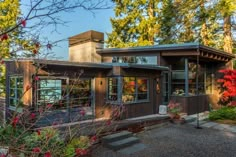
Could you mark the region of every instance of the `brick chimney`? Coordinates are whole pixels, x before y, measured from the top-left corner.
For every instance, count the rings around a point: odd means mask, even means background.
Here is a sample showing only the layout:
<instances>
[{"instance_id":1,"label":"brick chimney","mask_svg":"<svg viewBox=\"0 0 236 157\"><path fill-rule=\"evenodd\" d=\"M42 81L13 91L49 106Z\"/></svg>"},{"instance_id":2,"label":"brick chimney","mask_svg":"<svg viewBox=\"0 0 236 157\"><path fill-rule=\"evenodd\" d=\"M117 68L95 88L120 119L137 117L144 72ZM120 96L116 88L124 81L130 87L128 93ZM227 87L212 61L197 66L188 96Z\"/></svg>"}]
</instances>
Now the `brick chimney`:
<instances>
[{"instance_id":1,"label":"brick chimney","mask_svg":"<svg viewBox=\"0 0 236 157\"><path fill-rule=\"evenodd\" d=\"M100 55L96 53L96 49L99 48L103 48L104 40L104 33L91 30L71 37L69 37L69 59L70 61L79 62L87 62L100 63L101 61L101 57Z\"/></svg>"}]
</instances>

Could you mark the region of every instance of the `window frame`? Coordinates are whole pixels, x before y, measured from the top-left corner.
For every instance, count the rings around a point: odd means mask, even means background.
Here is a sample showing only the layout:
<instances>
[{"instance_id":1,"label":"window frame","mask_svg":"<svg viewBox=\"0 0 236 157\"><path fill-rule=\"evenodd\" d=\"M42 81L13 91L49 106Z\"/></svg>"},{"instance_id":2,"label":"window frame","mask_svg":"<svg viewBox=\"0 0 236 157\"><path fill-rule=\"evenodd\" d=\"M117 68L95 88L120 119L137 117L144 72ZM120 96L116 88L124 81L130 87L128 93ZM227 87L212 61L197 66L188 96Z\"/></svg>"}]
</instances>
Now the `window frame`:
<instances>
[{"instance_id":1,"label":"window frame","mask_svg":"<svg viewBox=\"0 0 236 157\"><path fill-rule=\"evenodd\" d=\"M76 80L76 78L72 78L60 76L56 77L50 76L38 76L39 80L35 80L36 89L34 89L35 99L34 98L35 109L38 110L40 106L39 104L38 106L38 90L40 90L38 84L39 81L42 80L64 80L66 81L65 85L67 86L64 88L61 85L61 90L65 90L66 93L65 93L64 97L62 97L66 104L64 108L63 107L59 107L53 110L69 110L75 108L81 108L77 106L70 106L70 94L69 96L70 88L69 90L70 85L70 81ZM90 95L91 97L89 98L91 103L89 107L91 108L91 114L91 115L95 115L95 99L94 92L95 82L94 78L91 78L88 77L84 78L78 78L78 80L89 80L90 84L90 86L89 84L91 94ZM85 106L81 107L84 108L84 107ZM89 116L90 114L90 113L88 114Z\"/></svg>"},{"instance_id":2,"label":"window frame","mask_svg":"<svg viewBox=\"0 0 236 157\"><path fill-rule=\"evenodd\" d=\"M20 106L19 105L19 101L20 103L24 93L24 79L22 75L12 75L10 76L9 77L9 89L8 93L9 95L8 99L9 103L9 109L12 110L17 110L15 111L20 112L22 111L22 107ZM17 83L18 83L17 79L18 79L21 78L22 80L22 87L20 88L17 87ZM15 79L14 88L11 88L11 79L13 78ZM11 104L11 100L17 101L16 102L16 104L14 105ZM15 91L14 92L14 97L11 96L11 90ZM23 94L19 97L18 98L19 94L18 91L21 90L22 93L20 94Z\"/></svg>"},{"instance_id":3,"label":"window frame","mask_svg":"<svg viewBox=\"0 0 236 157\"><path fill-rule=\"evenodd\" d=\"M106 99L107 97L107 102L115 104L133 104L146 102L150 102L150 78L146 77L127 76L119 77L121 76L118 76L114 77L108 77L107 80L108 84L107 82L107 89L106 87L107 94ZM134 93L135 97L134 101L130 101L124 102L122 100L123 92L124 78L126 77L131 77L135 78L135 91ZM138 85L137 80L139 79L143 79L147 80L147 99L143 99L139 100L138 97ZM117 85L117 100L113 101L115 100L109 100L109 90L110 84L109 85L110 81L108 80L112 78L116 78L117 80L117 84L121 84L119 85ZM119 80L120 78L120 82ZM113 84L112 86L114 86Z\"/></svg>"}]
</instances>

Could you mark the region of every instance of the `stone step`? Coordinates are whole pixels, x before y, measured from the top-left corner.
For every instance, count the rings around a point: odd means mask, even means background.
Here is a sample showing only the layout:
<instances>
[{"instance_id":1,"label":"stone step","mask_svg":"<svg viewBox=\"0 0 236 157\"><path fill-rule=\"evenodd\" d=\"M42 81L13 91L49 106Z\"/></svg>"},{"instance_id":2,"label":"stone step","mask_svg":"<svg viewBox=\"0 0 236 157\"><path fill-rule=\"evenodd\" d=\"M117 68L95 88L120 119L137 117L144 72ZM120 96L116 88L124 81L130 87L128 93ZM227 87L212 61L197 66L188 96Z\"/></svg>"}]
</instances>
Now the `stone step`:
<instances>
[{"instance_id":1,"label":"stone step","mask_svg":"<svg viewBox=\"0 0 236 157\"><path fill-rule=\"evenodd\" d=\"M102 140L102 143L106 145L107 143L112 142L113 142L127 138L132 136L132 133L128 131L121 131L121 132L109 135L102 137L101 142Z\"/></svg>"},{"instance_id":2,"label":"stone step","mask_svg":"<svg viewBox=\"0 0 236 157\"><path fill-rule=\"evenodd\" d=\"M186 123L190 123L196 121L197 118L195 117L187 116L185 117L184 118Z\"/></svg>"},{"instance_id":3,"label":"stone step","mask_svg":"<svg viewBox=\"0 0 236 157\"><path fill-rule=\"evenodd\" d=\"M106 147L116 151L117 150L119 150L126 147L132 146L134 144L138 143L140 140L136 137L129 137L127 138L113 142L109 143L107 143Z\"/></svg>"},{"instance_id":4,"label":"stone step","mask_svg":"<svg viewBox=\"0 0 236 157\"><path fill-rule=\"evenodd\" d=\"M132 144L134 145L124 148L123 148L117 151L119 153L127 155L130 155L143 150L147 148L147 146L141 143L136 143L138 144Z\"/></svg>"}]
</instances>

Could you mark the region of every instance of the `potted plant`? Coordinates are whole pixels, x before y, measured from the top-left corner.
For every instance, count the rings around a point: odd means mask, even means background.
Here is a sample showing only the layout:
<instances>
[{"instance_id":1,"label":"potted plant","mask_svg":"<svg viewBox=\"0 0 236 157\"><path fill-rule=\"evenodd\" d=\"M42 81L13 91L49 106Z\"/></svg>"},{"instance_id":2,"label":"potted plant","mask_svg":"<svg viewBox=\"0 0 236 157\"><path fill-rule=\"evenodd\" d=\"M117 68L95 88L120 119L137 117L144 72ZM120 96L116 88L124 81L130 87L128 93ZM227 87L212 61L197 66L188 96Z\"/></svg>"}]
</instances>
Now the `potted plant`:
<instances>
[{"instance_id":1,"label":"potted plant","mask_svg":"<svg viewBox=\"0 0 236 157\"><path fill-rule=\"evenodd\" d=\"M171 119L171 122L179 123L183 124L181 123L184 123L184 119L180 117L182 116L180 116L181 108L180 103L175 102L171 100L168 105L167 108L168 106L168 113Z\"/></svg>"}]
</instances>

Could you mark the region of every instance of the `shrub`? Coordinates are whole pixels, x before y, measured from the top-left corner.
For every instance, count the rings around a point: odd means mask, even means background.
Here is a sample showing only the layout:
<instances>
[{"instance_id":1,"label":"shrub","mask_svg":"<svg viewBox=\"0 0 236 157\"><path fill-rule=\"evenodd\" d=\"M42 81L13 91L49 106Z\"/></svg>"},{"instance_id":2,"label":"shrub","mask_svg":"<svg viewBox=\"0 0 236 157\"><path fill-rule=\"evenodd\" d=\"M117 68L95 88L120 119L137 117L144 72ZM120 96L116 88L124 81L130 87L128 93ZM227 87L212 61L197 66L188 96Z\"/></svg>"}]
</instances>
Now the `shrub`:
<instances>
[{"instance_id":1,"label":"shrub","mask_svg":"<svg viewBox=\"0 0 236 157\"><path fill-rule=\"evenodd\" d=\"M66 146L64 150L64 156L67 157L77 156L82 155L87 153L88 149L91 145L91 142L88 136L80 136L78 139L77 137L72 139Z\"/></svg>"},{"instance_id":2,"label":"shrub","mask_svg":"<svg viewBox=\"0 0 236 157\"><path fill-rule=\"evenodd\" d=\"M227 106L225 105L230 105L231 101L232 102L234 96L235 98L236 94L236 70L224 69L223 70L219 70L219 72L223 74L223 78L217 80L218 84L219 82L221 86L220 90L221 88L221 95L220 99L218 103L221 105Z\"/></svg>"},{"instance_id":3,"label":"shrub","mask_svg":"<svg viewBox=\"0 0 236 157\"><path fill-rule=\"evenodd\" d=\"M209 117L210 120L236 120L236 107L222 107L222 108L216 111L214 111L210 112Z\"/></svg>"},{"instance_id":4,"label":"shrub","mask_svg":"<svg viewBox=\"0 0 236 157\"><path fill-rule=\"evenodd\" d=\"M25 150L29 152L37 153L42 154L46 154L50 152L51 155L54 156L61 156L62 152L62 148L64 147L64 143L63 139L59 136L59 132L57 129L49 128L45 128L47 129L39 130L24 138L25 146Z\"/></svg>"}]
</instances>

